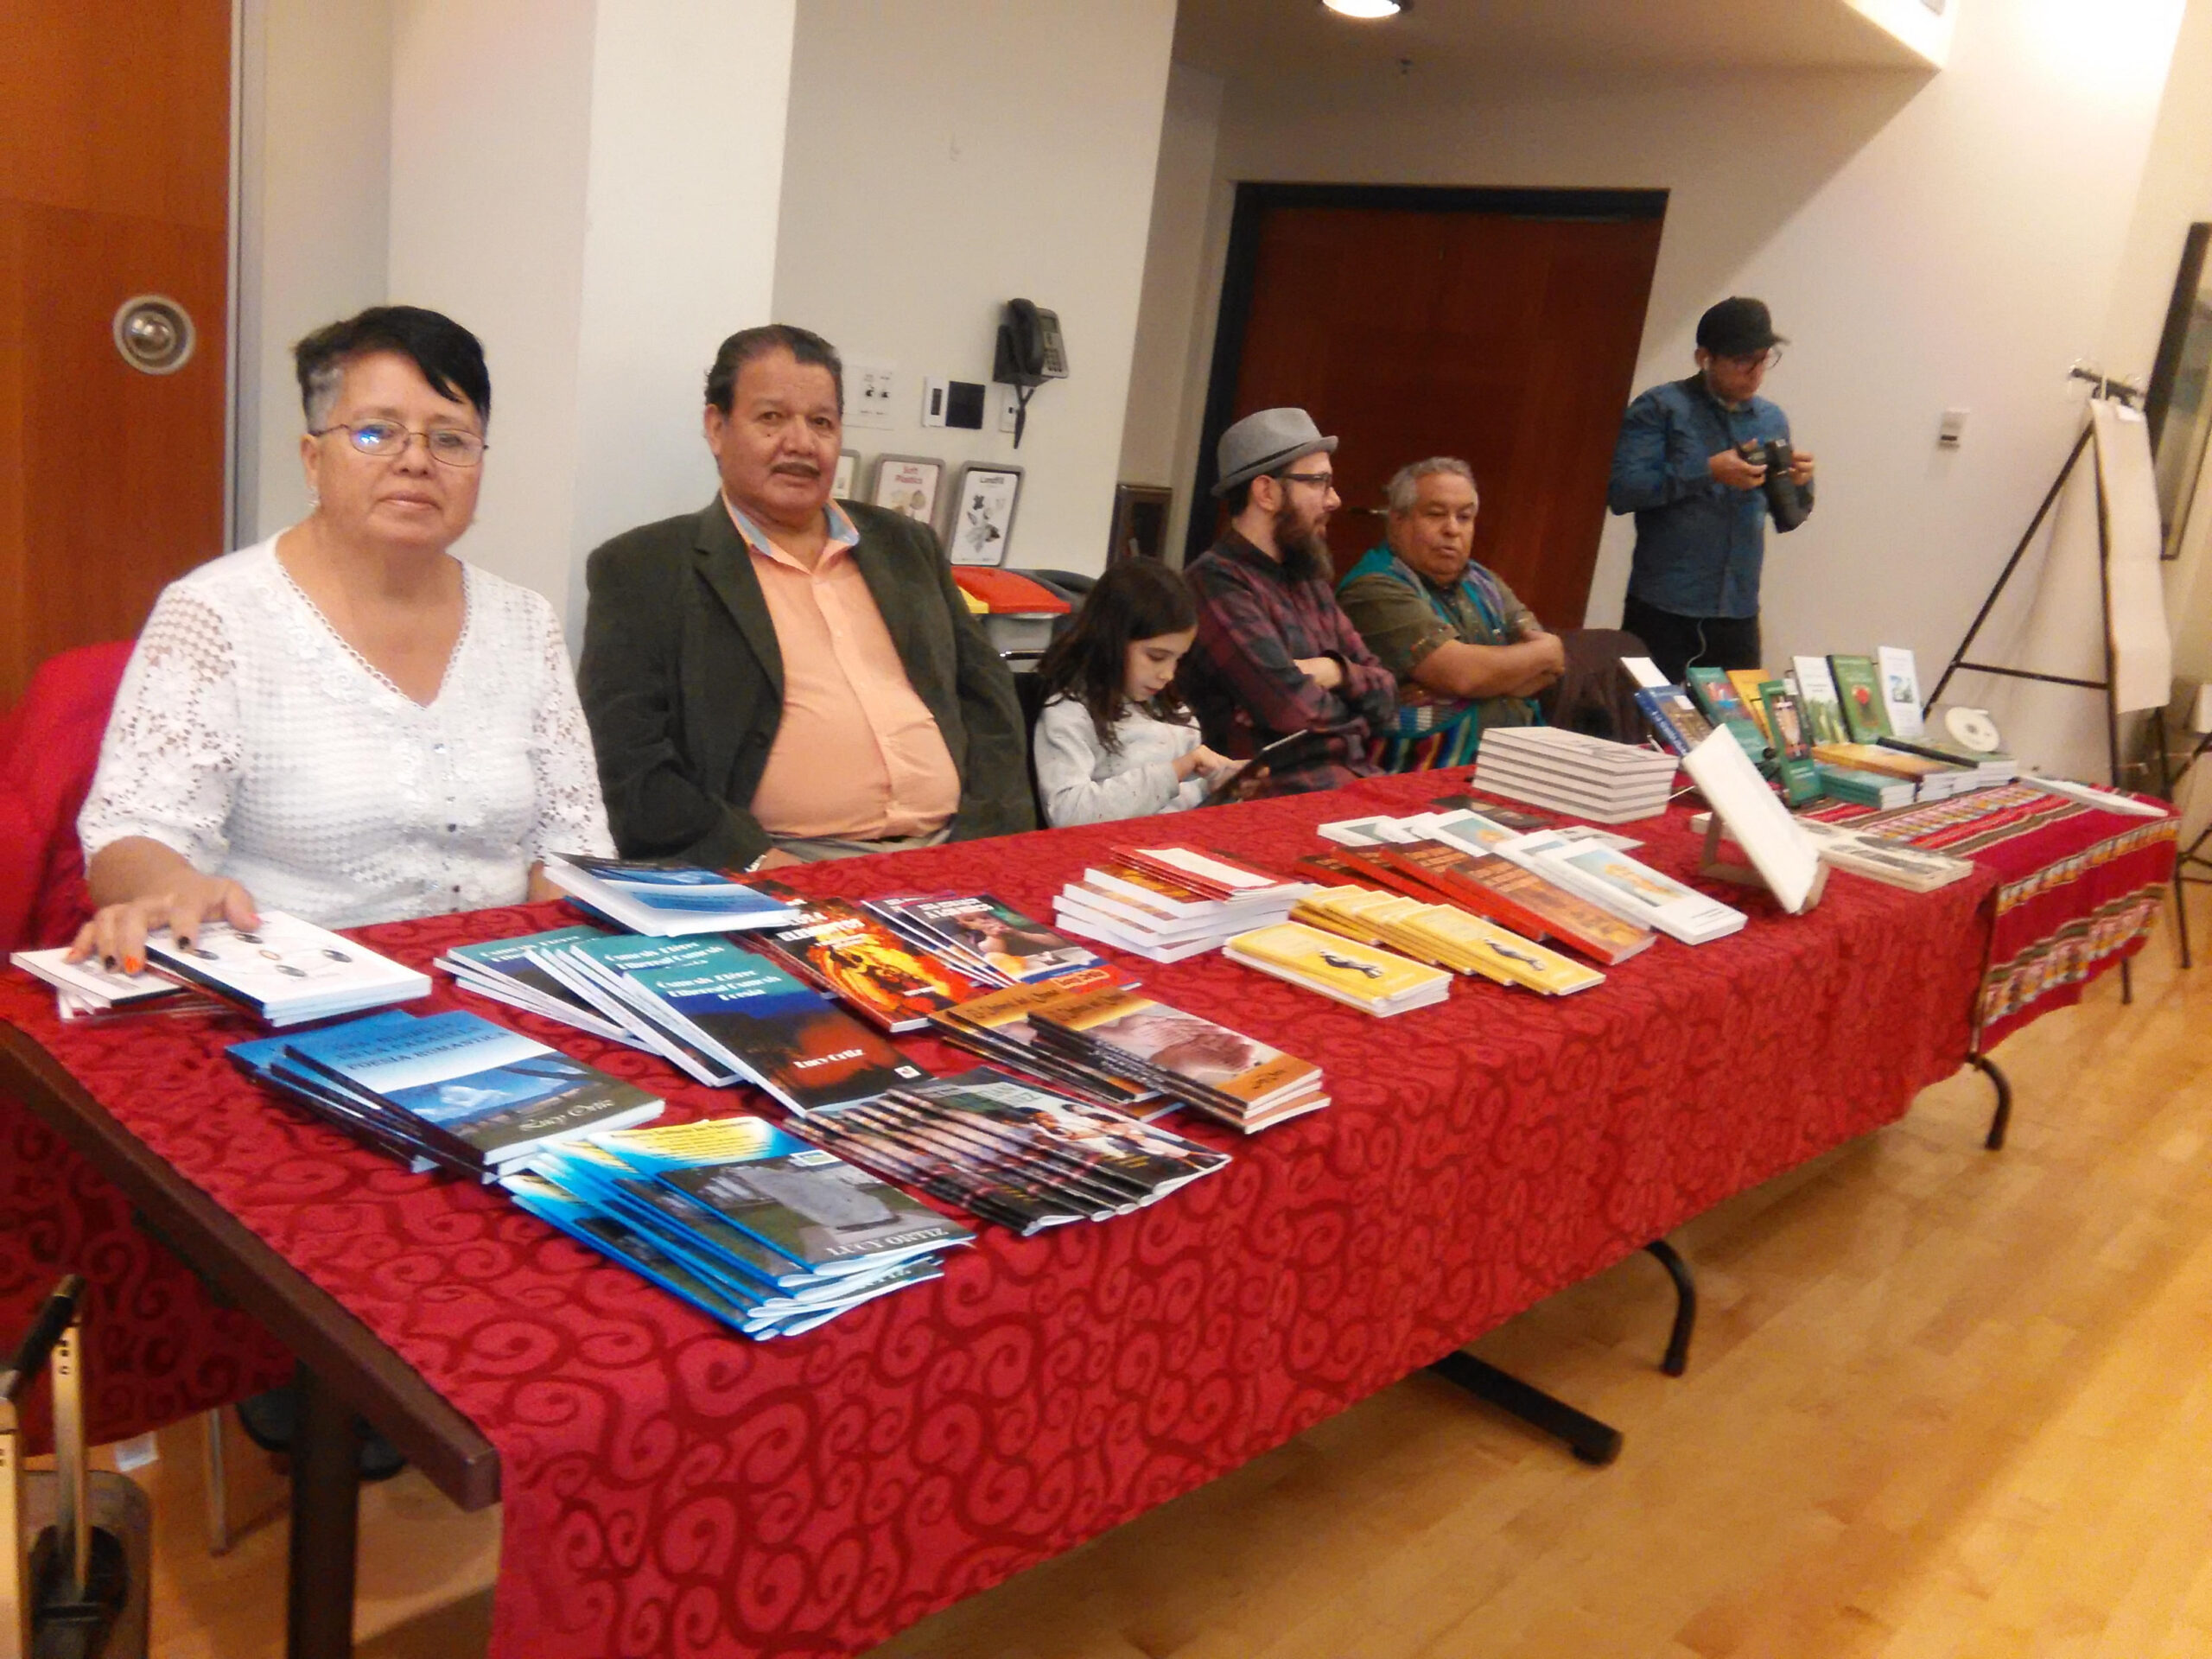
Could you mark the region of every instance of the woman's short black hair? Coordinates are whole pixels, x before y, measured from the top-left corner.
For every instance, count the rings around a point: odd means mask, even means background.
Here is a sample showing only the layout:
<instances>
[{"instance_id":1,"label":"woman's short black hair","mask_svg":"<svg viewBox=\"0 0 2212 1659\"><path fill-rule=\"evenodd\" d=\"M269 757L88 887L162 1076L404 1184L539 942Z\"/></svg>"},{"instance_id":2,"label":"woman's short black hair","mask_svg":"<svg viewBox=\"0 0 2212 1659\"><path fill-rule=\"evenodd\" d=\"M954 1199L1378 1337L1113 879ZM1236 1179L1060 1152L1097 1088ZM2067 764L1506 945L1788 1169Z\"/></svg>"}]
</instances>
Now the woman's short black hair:
<instances>
[{"instance_id":1,"label":"woman's short black hair","mask_svg":"<svg viewBox=\"0 0 2212 1659\"><path fill-rule=\"evenodd\" d=\"M835 347L821 335L793 325L769 324L742 330L728 337L721 344L706 378L705 401L726 415L732 411L736 382L743 365L780 350L788 352L799 364L824 367L831 376L840 411L842 408L842 360Z\"/></svg>"},{"instance_id":2,"label":"woman's short black hair","mask_svg":"<svg viewBox=\"0 0 2212 1659\"><path fill-rule=\"evenodd\" d=\"M308 429L322 427L336 398L347 365L365 355L387 351L409 359L439 396L470 404L488 429L492 391L481 344L474 334L442 314L411 305L376 306L316 330L297 342L293 352Z\"/></svg>"},{"instance_id":3,"label":"woman's short black hair","mask_svg":"<svg viewBox=\"0 0 2212 1659\"><path fill-rule=\"evenodd\" d=\"M1090 713L1102 746L1110 752L1118 748L1112 728L1126 709L1127 646L1135 642L1196 627L1196 601L1181 573L1150 558L1130 558L1110 566L1092 588L1072 626L1052 644L1036 669L1046 699L1061 695L1082 704ZM1159 719L1187 723L1188 713L1171 687L1143 710Z\"/></svg>"}]
</instances>

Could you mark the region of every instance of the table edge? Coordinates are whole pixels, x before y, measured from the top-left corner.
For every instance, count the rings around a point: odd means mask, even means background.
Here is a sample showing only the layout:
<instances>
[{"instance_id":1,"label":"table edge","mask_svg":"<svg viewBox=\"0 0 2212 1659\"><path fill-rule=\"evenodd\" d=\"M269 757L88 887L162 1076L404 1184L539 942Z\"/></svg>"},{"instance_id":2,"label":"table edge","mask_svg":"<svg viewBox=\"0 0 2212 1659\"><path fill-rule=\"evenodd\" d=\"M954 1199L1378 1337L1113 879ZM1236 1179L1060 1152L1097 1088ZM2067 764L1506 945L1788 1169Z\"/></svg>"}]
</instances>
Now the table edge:
<instances>
[{"instance_id":1,"label":"table edge","mask_svg":"<svg viewBox=\"0 0 2212 1659\"><path fill-rule=\"evenodd\" d=\"M464 1510L481 1510L500 1500L501 1469L499 1452L481 1432L359 1319L149 1147L96 1101L36 1039L10 1021L0 1021L0 1090L9 1090L119 1188L148 1217L161 1240L184 1253L191 1265L253 1316L380 1431L450 1499Z\"/></svg>"}]
</instances>

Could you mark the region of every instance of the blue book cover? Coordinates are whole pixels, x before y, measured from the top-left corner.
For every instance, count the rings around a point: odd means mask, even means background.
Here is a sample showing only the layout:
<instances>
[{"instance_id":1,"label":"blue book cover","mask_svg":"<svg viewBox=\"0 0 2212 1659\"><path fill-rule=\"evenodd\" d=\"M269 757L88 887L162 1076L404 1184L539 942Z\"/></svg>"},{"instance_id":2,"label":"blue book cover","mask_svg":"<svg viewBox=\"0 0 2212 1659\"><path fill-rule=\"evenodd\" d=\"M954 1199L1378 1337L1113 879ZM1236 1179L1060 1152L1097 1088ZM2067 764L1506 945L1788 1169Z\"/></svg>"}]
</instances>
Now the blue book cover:
<instances>
[{"instance_id":1,"label":"blue book cover","mask_svg":"<svg viewBox=\"0 0 2212 1659\"><path fill-rule=\"evenodd\" d=\"M656 1115L662 1105L657 1097L472 1013L453 1012L416 1020L403 1027L374 1020L321 1030L296 1038L287 1046L288 1057L460 1139L488 1160L512 1158L549 1139L627 1124Z\"/></svg>"},{"instance_id":2,"label":"blue book cover","mask_svg":"<svg viewBox=\"0 0 2212 1659\"><path fill-rule=\"evenodd\" d=\"M596 1142L658 1180L674 1187L794 1262L816 1271L886 1264L971 1241L971 1230L855 1166L756 1118L741 1116L661 1128L625 1131L600 1137Z\"/></svg>"},{"instance_id":3,"label":"blue book cover","mask_svg":"<svg viewBox=\"0 0 2212 1659\"><path fill-rule=\"evenodd\" d=\"M524 1170L504 1177L501 1183L519 1207L701 1310L742 1331L753 1321L752 1309L743 1300L731 1295L712 1280L701 1275L621 1220L537 1174Z\"/></svg>"},{"instance_id":4,"label":"blue book cover","mask_svg":"<svg viewBox=\"0 0 2212 1659\"><path fill-rule=\"evenodd\" d=\"M796 914L795 895L694 865L669 861L626 861L580 855L554 855L546 861L546 874L556 885L639 932L662 936L721 931L782 924Z\"/></svg>"},{"instance_id":5,"label":"blue book cover","mask_svg":"<svg viewBox=\"0 0 2212 1659\"><path fill-rule=\"evenodd\" d=\"M774 963L727 942L717 941L698 957L664 966L629 965L624 971L632 985L668 1016L665 1022L741 1069L792 1109L804 1113L849 1105L930 1075L904 1057L881 1033L836 1007L830 999Z\"/></svg>"}]
</instances>

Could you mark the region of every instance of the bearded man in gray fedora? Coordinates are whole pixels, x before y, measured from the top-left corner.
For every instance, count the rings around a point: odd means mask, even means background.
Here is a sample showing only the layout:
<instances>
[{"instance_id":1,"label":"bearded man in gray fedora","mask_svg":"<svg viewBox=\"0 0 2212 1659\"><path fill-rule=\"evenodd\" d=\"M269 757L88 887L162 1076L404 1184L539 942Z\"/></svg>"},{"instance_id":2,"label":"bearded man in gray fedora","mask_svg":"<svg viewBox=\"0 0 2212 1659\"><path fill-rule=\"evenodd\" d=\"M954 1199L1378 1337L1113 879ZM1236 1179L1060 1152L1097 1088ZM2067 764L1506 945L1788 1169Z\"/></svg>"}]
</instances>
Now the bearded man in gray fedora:
<instances>
[{"instance_id":1,"label":"bearded man in gray fedora","mask_svg":"<svg viewBox=\"0 0 2212 1659\"><path fill-rule=\"evenodd\" d=\"M1212 492L1227 507L1231 523L1220 540L1185 569L1198 609L1197 639L1181 664L1180 690L1200 721L1205 743L1228 756L1248 757L1274 739L1302 731L1316 734L1297 756L1272 766L1263 793L1285 793L1330 789L1376 772L1369 756L1375 735L1389 729L1395 713L1396 677L1378 661L1336 601L1324 530L1339 499L1333 488L1334 436L1324 436L1306 410L1280 407L1247 416L1224 432L1217 450L1219 480Z\"/></svg>"}]
</instances>

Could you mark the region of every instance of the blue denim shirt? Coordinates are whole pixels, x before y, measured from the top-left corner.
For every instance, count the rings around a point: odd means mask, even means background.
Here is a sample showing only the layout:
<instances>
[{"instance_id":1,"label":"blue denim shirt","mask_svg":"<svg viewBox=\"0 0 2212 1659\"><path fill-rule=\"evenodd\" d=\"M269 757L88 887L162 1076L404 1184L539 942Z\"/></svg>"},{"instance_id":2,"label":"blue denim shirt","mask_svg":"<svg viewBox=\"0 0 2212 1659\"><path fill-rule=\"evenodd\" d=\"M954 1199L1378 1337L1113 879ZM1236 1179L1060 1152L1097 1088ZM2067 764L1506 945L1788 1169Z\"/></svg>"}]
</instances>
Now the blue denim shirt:
<instances>
[{"instance_id":1,"label":"blue denim shirt","mask_svg":"<svg viewBox=\"0 0 2212 1659\"><path fill-rule=\"evenodd\" d=\"M1733 490L1713 480L1707 467L1711 455L1747 441L1790 437L1787 418L1778 405L1756 396L1732 411L1709 392L1700 375L1650 388L1636 398L1626 411L1613 458L1607 502L1614 514L1634 512L1638 528L1628 592L1650 606L1677 615L1704 618L1747 618L1758 615L1767 506L1761 490Z\"/></svg>"}]
</instances>

